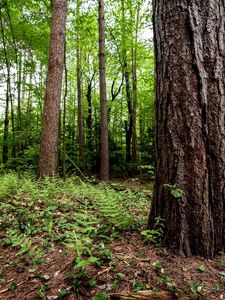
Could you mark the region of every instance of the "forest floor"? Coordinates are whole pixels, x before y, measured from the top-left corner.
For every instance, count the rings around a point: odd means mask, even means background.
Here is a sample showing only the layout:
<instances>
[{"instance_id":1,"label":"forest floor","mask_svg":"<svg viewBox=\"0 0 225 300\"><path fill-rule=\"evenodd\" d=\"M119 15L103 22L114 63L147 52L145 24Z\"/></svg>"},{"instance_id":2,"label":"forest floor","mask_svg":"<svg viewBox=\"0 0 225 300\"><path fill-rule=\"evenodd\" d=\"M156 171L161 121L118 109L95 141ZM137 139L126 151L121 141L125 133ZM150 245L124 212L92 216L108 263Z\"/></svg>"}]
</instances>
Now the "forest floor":
<instances>
[{"instance_id":1,"label":"forest floor","mask_svg":"<svg viewBox=\"0 0 225 300\"><path fill-rule=\"evenodd\" d=\"M16 174L0 175L0 300L65 299L88 299L92 300L121 299L217 299L225 299L225 255L221 253L215 260L207 260L199 257L189 258L183 258L160 246L160 234L145 231L152 185L148 183L142 183L138 180L133 180L110 182L106 184L93 183L85 183L76 178L71 178L64 182L58 179L37 182L29 177L19 178Z\"/></svg>"}]
</instances>

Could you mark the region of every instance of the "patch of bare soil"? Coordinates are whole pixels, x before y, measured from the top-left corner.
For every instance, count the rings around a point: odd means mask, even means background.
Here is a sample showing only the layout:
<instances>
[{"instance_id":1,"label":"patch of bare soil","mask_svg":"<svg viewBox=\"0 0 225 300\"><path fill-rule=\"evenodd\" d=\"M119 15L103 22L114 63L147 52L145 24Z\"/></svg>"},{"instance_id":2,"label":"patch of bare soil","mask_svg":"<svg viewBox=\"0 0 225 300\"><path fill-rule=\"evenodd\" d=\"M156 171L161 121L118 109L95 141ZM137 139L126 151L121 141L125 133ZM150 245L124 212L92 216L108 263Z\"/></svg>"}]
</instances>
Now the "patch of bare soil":
<instances>
[{"instance_id":1,"label":"patch of bare soil","mask_svg":"<svg viewBox=\"0 0 225 300\"><path fill-rule=\"evenodd\" d=\"M83 276L80 279L75 268L73 252L56 244L52 248L48 250L41 264L35 266L26 258L17 256L15 251L9 247L3 247L0 242L0 268L1 272L0 295L0 300L21 300L44 299L52 300L59 299L71 300L90 299L95 295L101 292L110 295L111 299L154 299L179 299L183 300L188 299L225 299L225 256L219 257L213 261L200 258L201 257L189 258L183 258L176 255L167 250L155 248L153 246L144 244L139 234L135 233L127 234L115 239L110 243L105 246L112 252L112 259L100 265L92 264L88 266ZM95 282L92 287L90 282ZM69 295L63 297L64 293ZM170 292L172 296L166 295Z\"/></svg>"}]
</instances>

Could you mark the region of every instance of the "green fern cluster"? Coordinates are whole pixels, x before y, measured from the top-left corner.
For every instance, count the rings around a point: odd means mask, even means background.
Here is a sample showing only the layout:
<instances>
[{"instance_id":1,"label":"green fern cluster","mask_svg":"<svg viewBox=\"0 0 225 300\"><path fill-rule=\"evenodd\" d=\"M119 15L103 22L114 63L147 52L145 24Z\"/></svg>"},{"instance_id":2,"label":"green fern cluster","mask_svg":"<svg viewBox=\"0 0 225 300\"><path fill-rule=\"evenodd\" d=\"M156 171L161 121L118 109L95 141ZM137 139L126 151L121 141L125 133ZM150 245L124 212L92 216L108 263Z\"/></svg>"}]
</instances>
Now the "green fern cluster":
<instances>
[{"instance_id":1,"label":"green fern cluster","mask_svg":"<svg viewBox=\"0 0 225 300\"><path fill-rule=\"evenodd\" d=\"M42 258L45 253L44 249L43 248L39 246L34 244L31 238L26 235L22 233L17 229L16 229L11 228L7 230L7 237L3 238L2 241L3 245L8 246L6 245L10 245L18 249L17 255L15 256L23 256L24 254L28 254L28 255L32 260L34 264L40 263Z\"/></svg>"},{"instance_id":2,"label":"green fern cluster","mask_svg":"<svg viewBox=\"0 0 225 300\"><path fill-rule=\"evenodd\" d=\"M106 187L104 192L103 190L100 195L96 197L94 201L95 205L98 210L98 214L101 219L103 219L103 223L104 222L121 229L124 229L133 225L135 221L134 222L134 217L132 216L123 208L121 195L117 192L115 192L112 188L108 187Z\"/></svg>"},{"instance_id":3,"label":"green fern cluster","mask_svg":"<svg viewBox=\"0 0 225 300\"><path fill-rule=\"evenodd\" d=\"M102 239L107 242L120 235L120 231L137 225L138 213L142 207L147 207L148 200L143 193L138 193L134 194L131 190L116 191L112 185L102 184L95 185L82 181L77 178L68 178L66 182L60 179L47 178L42 181L36 181L33 177L28 175L20 177L15 174L10 174L6 175L0 175L0 232L1 242L5 245L13 246L17 251L18 257L27 256L35 262L39 262L44 253L44 249L53 249L56 241L73 249L76 258L84 263L83 257L92 257L93 241ZM41 234L42 239L36 239L36 236Z\"/></svg>"}]
</instances>

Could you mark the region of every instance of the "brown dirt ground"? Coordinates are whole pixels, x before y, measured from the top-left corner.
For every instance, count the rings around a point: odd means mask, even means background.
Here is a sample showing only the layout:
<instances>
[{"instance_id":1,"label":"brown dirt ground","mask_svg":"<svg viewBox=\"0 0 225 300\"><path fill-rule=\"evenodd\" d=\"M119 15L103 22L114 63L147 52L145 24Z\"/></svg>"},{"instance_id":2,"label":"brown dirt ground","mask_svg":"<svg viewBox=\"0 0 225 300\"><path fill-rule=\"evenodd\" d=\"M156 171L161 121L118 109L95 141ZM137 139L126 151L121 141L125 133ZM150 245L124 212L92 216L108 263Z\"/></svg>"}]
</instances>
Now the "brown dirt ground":
<instances>
[{"instance_id":1,"label":"brown dirt ground","mask_svg":"<svg viewBox=\"0 0 225 300\"><path fill-rule=\"evenodd\" d=\"M202 284L203 288L202 294L208 296L204 299L225 299L225 277L219 273L225 271L225 256L222 255L213 261L200 258L201 257L189 258L182 258L168 251L144 244L140 235L134 232L123 235L124 239L114 239L111 243L107 244L107 248L111 250L113 255L114 266L107 263L100 266L92 265L88 267L87 274L89 278L93 278L97 281L95 287L91 288L87 286L87 279L83 279L78 292L74 291L68 278L68 273L74 273L74 257L71 251L56 244L54 249L49 249L42 264L33 267L32 263L23 258L16 257L16 251L8 247L2 247L0 241L0 268L3 268L2 276L6 281L0 284L0 300L28 300L37 299L36 294L37 290L45 283L50 283L50 289L46 291L44 299L52 300L58 299L50 296L56 296L59 290L69 289L70 294L62 299L70 300L91 299L97 292L104 292L108 294L120 292L127 293L132 291L133 282L138 282L143 284L145 290L157 289L166 291L175 289L180 292L190 293L190 283L194 282L199 285ZM125 274L124 278L120 279L117 287L112 290L111 285L116 278L117 273ZM159 279L168 275L173 281L166 284ZM159 261L163 267L158 270L153 270L153 264ZM197 268L204 264L205 270L201 271ZM12 287L16 282L17 287L14 291ZM187 299L181 297L177 299Z\"/></svg>"}]
</instances>

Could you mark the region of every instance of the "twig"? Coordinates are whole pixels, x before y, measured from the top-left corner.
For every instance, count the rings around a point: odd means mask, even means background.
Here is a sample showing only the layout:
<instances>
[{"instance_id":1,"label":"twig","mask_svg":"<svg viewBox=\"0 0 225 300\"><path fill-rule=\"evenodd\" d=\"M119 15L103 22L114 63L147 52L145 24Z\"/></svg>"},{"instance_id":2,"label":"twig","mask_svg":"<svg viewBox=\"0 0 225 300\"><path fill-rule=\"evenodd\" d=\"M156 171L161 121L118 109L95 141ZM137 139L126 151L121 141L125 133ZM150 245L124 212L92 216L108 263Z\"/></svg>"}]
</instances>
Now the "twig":
<instances>
[{"instance_id":1,"label":"twig","mask_svg":"<svg viewBox=\"0 0 225 300\"><path fill-rule=\"evenodd\" d=\"M0 294L7 292L9 289L10 291L10 287L6 288L0 291ZM20 283L19 283L16 285L17 287L27 282L28 281L24 281Z\"/></svg>"},{"instance_id":2,"label":"twig","mask_svg":"<svg viewBox=\"0 0 225 300\"><path fill-rule=\"evenodd\" d=\"M98 272L97 274L98 276L106 272L107 272L113 268L111 267L109 267L103 270Z\"/></svg>"}]
</instances>

